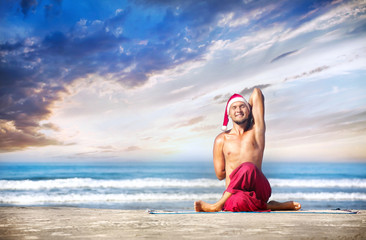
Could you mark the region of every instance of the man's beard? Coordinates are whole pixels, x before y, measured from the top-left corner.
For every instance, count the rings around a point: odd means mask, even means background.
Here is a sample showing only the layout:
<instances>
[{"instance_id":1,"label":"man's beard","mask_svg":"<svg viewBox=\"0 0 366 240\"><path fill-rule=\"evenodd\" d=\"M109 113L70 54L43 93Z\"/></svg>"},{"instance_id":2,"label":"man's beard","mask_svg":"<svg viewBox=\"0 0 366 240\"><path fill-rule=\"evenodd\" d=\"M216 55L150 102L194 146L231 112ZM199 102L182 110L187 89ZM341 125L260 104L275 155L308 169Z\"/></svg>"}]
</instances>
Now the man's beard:
<instances>
[{"instance_id":1,"label":"man's beard","mask_svg":"<svg viewBox=\"0 0 366 240\"><path fill-rule=\"evenodd\" d=\"M232 121L239 125L246 123L248 119L247 118L240 121L234 121L234 120Z\"/></svg>"}]
</instances>

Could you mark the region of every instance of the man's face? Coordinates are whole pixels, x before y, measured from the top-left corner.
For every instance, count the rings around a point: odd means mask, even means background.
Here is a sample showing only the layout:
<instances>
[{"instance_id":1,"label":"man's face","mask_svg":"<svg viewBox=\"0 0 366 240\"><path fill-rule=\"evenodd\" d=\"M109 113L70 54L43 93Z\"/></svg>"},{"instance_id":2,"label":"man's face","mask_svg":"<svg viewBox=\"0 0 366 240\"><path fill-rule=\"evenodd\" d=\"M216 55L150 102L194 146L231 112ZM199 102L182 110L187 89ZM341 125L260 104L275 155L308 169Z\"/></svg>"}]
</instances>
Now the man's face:
<instances>
[{"instance_id":1,"label":"man's face","mask_svg":"<svg viewBox=\"0 0 366 240\"><path fill-rule=\"evenodd\" d=\"M229 111L229 116L231 117L232 121L238 124L242 124L246 122L248 120L250 112L246 104L242 102L238 101L239 102L233 102L235 103L231 104Z\"/></svg>"}]
</instances>

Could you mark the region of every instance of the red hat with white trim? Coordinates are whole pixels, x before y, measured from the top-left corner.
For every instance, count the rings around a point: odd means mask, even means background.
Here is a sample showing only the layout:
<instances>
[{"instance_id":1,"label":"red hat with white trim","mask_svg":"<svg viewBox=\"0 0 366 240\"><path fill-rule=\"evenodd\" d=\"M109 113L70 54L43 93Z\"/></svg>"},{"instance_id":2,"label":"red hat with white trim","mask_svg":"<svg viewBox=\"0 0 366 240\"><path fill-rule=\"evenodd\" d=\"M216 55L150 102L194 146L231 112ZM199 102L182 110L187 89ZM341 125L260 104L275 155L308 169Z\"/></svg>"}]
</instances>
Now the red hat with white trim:
<instances>
[{"instance_id":1,"label":"red hat with white trim","mask_svg":"<svg viewBox=\"0 0 366 240\"><path fill-rule=\"evenodd\" d=\"M244 102L250 111L250 107L248 103L245 99L244 97L239 94L233 94L229 99L226 106L225 111L223 124L222 129L222 131L226 131L227 129L227 125L229 121L229 110L231 105L235 102Z\"/></svg>"}]
</instances>

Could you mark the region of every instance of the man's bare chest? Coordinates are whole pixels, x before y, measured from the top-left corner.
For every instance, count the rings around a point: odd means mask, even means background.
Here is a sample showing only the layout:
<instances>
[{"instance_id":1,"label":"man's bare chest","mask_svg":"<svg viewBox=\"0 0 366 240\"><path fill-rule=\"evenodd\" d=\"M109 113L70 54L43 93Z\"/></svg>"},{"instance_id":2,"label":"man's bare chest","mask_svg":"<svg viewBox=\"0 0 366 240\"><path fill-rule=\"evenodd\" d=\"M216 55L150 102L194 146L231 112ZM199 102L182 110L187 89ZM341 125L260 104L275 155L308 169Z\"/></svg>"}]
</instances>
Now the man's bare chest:
<instances>
[{"instance_id":1,"label":"man's bare chest","mask_svg":"<svg viewBox=\"0 0 366 240\"><path fill-rule=\"evenodd\" d=\"M255 137L250 134L248 134L244 136L228 136L225 140L223 148L223 152L225 156L230 158L231 157L238 156L249 155L258 148L258 146L254 138Z\"/></svg>"}]
</instances>

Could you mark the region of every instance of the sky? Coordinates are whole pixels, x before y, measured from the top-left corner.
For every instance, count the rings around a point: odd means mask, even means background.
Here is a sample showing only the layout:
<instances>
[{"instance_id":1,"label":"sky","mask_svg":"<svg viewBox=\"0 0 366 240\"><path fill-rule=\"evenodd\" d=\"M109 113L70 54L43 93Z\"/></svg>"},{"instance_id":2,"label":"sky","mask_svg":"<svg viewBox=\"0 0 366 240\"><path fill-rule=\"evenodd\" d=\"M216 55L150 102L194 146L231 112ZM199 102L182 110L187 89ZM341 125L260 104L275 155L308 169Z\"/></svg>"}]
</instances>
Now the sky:
<instances>
[{"instance_id":1,"label":"sky","mask_svg":"<svg viewBox=\"0 0 366 240\"><path fill-rule=\"evenodd\" d=\"M339 0L319 1L304 0L294 1L208 0L204 1L154 0L106 1L26 0L1 0L0 8L0 161L80 161L197 160L212 161L213 140L221 131L226 102L232 94L239 93L248 99L254 87L260 88L265 96L266 139L265 160L308 161L366 161L366 1L343 1Z\"/></svg>"}]
</instances>

